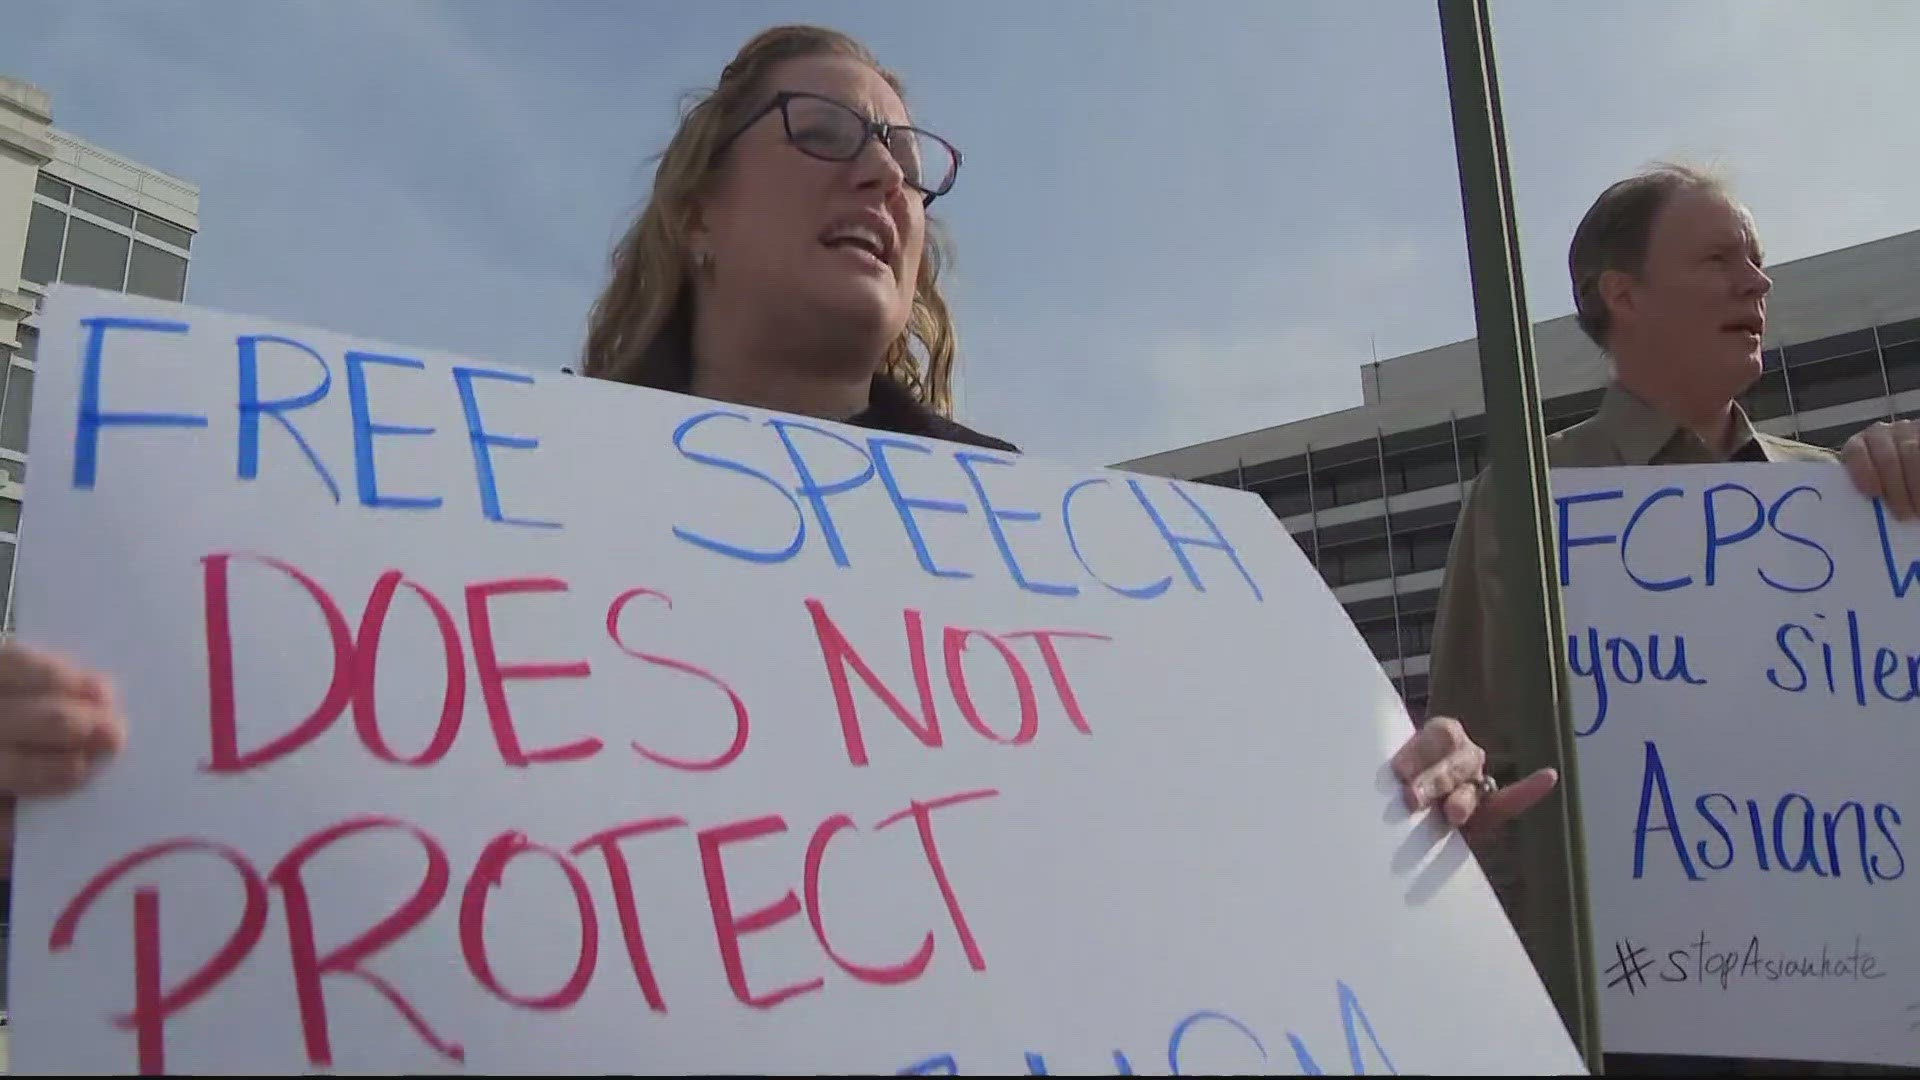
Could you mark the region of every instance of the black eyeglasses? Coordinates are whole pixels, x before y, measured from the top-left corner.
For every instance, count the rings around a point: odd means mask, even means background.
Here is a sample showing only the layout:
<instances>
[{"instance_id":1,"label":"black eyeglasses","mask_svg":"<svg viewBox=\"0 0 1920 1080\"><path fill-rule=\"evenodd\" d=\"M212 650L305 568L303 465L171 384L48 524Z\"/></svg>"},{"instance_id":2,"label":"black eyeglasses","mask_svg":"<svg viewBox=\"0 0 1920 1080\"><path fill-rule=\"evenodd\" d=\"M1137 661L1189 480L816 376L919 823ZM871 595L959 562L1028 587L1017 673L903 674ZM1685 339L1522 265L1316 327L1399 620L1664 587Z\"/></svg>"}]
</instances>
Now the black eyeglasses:
<instances>
[{"instance_id":1,"label":"black eyeglasses","mask_svg":"<svg viewBox=\"0 0 1920 1080\"><path fill-rule=\"evenodd\" d=\"M771 112L780 110L787 142L800 151L821 160L841 162L854 160L864 149L869 139L878 139L901 168L905 182L923 195L923 206L949 191L956 178L961 156L957 148L939 136L914 127L873 120L842 103L820 95L801 92L782 92L733 132L716 149L716 154L725 151L738 137Z\"/></svg>"}]
</instances>

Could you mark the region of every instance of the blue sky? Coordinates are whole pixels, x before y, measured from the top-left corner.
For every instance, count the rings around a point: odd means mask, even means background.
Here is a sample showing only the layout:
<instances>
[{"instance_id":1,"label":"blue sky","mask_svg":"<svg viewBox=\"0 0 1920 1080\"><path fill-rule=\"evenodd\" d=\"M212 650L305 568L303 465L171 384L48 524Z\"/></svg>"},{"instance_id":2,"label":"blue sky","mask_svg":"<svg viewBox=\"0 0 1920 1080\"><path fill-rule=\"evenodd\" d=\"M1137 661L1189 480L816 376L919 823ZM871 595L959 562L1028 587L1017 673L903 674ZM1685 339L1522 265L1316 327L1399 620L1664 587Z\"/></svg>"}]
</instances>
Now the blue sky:
<instances>
[{"instance_id":1,"label":"blue sky","mask_svg":"<svg viewBox=\"0 0 1920 1080\"><path fill-rule=\"evenodd\" d=\"M640 200L683 93L708 85L744 39L772 22L825 22L861 37L905 77L917 119L960 144L967 160L954 193L936 206L958 243L952 288L961 328L961 419L1043 454L1102 464L1358 403L1358 364L1472 335L1473 327L1437 18L1431 0L980 1L969 5L863 2L408 2L385 0L82 3L11 0L0 70L50 91L57 126L199 184L203 211L188 300L540 368L572 364L610 245ZM1920 94L1920 3L1614 0L1604 5L1505 0L1493 9L1533 314L1565 314L1564 247L1578 216L1604 184L1656 157L1722 164L1754 209L1772 257L1789 259L1920 227L1920 151L1911 107Z\"/></svg>"}]
</instances>

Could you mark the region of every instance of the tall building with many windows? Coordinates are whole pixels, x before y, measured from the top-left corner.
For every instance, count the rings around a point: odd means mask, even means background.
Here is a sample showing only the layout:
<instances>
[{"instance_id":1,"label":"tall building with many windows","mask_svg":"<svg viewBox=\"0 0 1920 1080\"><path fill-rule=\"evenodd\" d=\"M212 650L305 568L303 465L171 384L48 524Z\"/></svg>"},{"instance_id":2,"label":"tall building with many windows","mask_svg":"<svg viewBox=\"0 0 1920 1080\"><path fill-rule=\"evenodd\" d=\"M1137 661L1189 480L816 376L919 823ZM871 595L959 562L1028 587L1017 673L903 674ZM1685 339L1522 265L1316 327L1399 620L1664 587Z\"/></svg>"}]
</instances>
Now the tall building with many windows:
<instances>
[{"instance_id":1,"label":"tall building with many windows","mask_svg":"<svg viewBox=\"0 0 1920 1080\"><path fill-rule=\"evenodd\" d=\"M1417 717L1425 713L1430 652L1440 587L1461 502L1488 461L1476 341L1465 340L1363 367L1363 403L1357 407L1120 463L1115 468L1251 490L1261 496L1316 566ZM1743 401L1757 428L1834 448L1875 420L1920 417L1920 231L1913 231L1775 266L1764 374ZM1536 358L1547 426L1558 431L1594 414L1609 378L1608 362L1568 316L1535 325ZM1522 937L1531 946L1553 913L1533 910L1526 897L1529 863L1539 854L1517 837L1485 865ZM1490 771L1504 783L1515 779L1513 727L1525 717L1475 717L1475 737L1488 750Z\"/></svg>"},{"instance_id":2,"label":"tall building with many windows","mask_svg":"<svg viewBox=\"0 0 1920 1080\"><path fill-rule=\"evenodd\" d=\"M52 127L49 95L27 84L0 75L0 621L6 633L14 626L12 595L14 553L26 480L29 418L39 332L37 316L48 286L59 281L173 300L184 299L193 240L198 228L198 189L192 185Z\"/></svg>"},{"instance_id":3,"label":"tall building with many windows","mask_svg":"<svg viewBox=\"0 0 1920 1080\"><path fill-rule=\"evenodd\" d=\"M1251 490L1261 495L1319 569L1417 716L1424 708L1437 593L1463 496L1488 462L1477 344L1465 340L1363 367L1363 403L1357 407L1119 463L1115 468ZM1834 448L1871 421L1920 416L1920 230L1774 266L1764 376L1743 400L1757 428ZM1560 430L1594 414L1608 379L1608 363L1568 316L1535 325L1537 360L1548 428Z\"/></svg>"}]
</instances>

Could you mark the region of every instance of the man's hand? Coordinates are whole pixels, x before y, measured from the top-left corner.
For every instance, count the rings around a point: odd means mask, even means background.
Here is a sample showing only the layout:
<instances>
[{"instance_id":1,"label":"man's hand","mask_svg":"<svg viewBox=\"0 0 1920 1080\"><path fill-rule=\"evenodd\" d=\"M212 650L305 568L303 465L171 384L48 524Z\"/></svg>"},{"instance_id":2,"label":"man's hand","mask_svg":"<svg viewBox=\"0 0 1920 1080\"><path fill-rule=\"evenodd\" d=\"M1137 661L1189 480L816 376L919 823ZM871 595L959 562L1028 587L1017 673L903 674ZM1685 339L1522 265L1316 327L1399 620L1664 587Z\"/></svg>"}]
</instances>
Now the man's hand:
<instances>
[{"instance_id":1,"label":"man's hand","mask_svg":"<svg viewBox=\"0 0 1920 1080\"><path fill-rule=\"evenodd\" d=\"M1478 837L1491 833L1547 796L1557 784L1557 772L1549 768L1538 770L1512 787L1485 793L1483 783L1486 752L1469 738L1463 726L1451 717L1433 717L1394 755L1391 765L1401 783L1408 809L1416 811L1440 804L1450 824Z\"/></svg>"},{"instance_id":2,"label":"man's hand","mask_svg":"<svg viewBox=\"0 0 1920 1080\"><path fill-rule=\"evenodd\" d=\"M1842 451L1842 459L1856 486L1868 497L1881 499L1894 518L1901 521L1920 519L1920 420L1901 420L1875 423L1849 439Z\"/></svg>"}]
</instances>

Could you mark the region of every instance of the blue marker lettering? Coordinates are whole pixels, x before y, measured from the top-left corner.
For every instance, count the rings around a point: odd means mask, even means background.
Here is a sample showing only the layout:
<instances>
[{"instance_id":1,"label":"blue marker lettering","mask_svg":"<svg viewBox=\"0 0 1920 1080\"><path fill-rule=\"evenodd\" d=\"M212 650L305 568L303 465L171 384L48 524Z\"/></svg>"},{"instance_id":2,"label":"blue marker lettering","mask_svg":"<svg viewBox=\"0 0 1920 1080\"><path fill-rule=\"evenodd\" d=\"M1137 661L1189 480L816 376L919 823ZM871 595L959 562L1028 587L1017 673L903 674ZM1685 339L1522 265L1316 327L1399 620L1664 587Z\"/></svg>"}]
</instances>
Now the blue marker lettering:
<instances>
[{"instance_id":1,"label":"blue marker lettering","mask_svg":"<svg viewBox=\"0 0 1920 1080\"><path fill-rule=\"evenodd\" d=\"M875 467L866 450L856 443L832 431L809 424L777 418L766 420L767 425L775 429L786 449L800 482L797 494L811 505L836 565L844 568L849 566L845 550L826 504L826 498L858 488L874 476ZM859 474L824 486L815 478L805 458L791 438L790 430L805 430L830 438L859 454L866 467Z\"/></svg>"},{"instance_id":2,"label":"blue marker lettering","mask_svg":"<svg viewBox=\"0 0 1920 1080\"><path fill-rule=\"evenodd\" d=\"M1760 576L1769 586L1783 591L1795 593L1806 593L1819 590L1831 582L1836 572L1836 564L1830 553L1818 543L1806 537L1788 531L1780 525L1779 519L1781 512L1792 497L1802 491L1812 493L1816 500L1824 498L1818 490L1808 485L1799 485L1783 493L1773 504L1768 513L1768 524L1771 530L1785 539L1812 549L1824 559L1827 567L1825 575L1819 582L1809 586L1792 586L1777 582L1767 575L1763 567L1759 572Z\"/></svg>"},{"instance_id":3,"label":"blue marker lettering","mask_svg":"<svg viewBox=\"0 0 1920 1080\"><path fill-rule=\"evenodd\" d=\"M1710 858L1705 839L1696 843L1696 851L1703 865L1715 871L1727 868L1734 860L1735 852L1730 833L1710 809L1711 799L1723 799L1734 814L1738 814L1738 805L1731 797L1722 793L1710 793L1696 798L1696 809L1718 835L1726 849L1725 858L1717 862Z\"/></svg>"},{"instance_id":4,"label":"blue marker lettering","mask_svg":"<svg viewBox=\"0 0 1920 1080\"><path fill-rule=\"evenodd\" d=\"M1883 502L1877 498L1871 501L1875 515L1878 534L1890 586L1895 599L1904 599L1909 589L1920 582L1920 559L1909 562L1903 573L1898 567Z\"/></svg>"},{"instance_id":5,"label":"blue marker lettering","mask_svg":"<svg viewBox=\"0 0 1920 1080\"><path fill-rule=\"evenodd\" d=\"M1079 591L1078 586L1032 581L1024 573L1011 548L1002 521L1031 522L1041 520L1039 511L1003 509L995 507L988 495L975 463L1011 466L1016 462L1003 458L963 451L955 453L954 459L966 473L987 519L991 534L1002 558L1013 579L1022 589L1044 595L1075 596Z\"/></svg>"},{"instance_id":6,"label":"blue marker lettering","mask_svg":"<svg viewBox=\"0 0 1920 1080\"><path fill-rule=\"evenodd\" d=\"M1665 487L1654 492L1641 502L1629 519L1619 538L1621 564L1630 579L1643 589L1652 592L1662 592L1684 587L1693 582L1691 575L1654 582L1648 581L1638 576L1628 562L1627 551L1633 531L1646 511L1655 503L1666 498L1684 496L1684 491L1677 487ZM1563 536L1566 531L1566 505L1564 500L1561 504L1561 529ZM1562 585L1567 584L1568 577L1565 565L1565 545L1562 554ZM1605 539L1586 538L1583 542L1594 543L1606 543Z\"/></svg>"},{"instance_id":7,"label":"blue marker lettering","mask_svg":"<svg viewBox=\"0 0 1920 1080\"><path fill-rule=\"evenodd\" d=\"M1120 586L1109 581L1091 567L1079 543L1073 526L1072 507L1075 496L1083 490L1096 486L1106 486L1111 482L1105 477L1095 477L1079 481L1070 487L1063 496L1061 513L1065 531L1071 550L1079 564L1089 575L1114 592L1135 599L1151 599L1165 593L1173 581L1170 575L1147 585L1132 587Z\"/></svg>"},{"instance_id":8,"label":"blue marker lettering","mask_svg":"<svg viewBox=\"0 0 1920 1080\"><path fill-rule=\"evenodd\" d=\"M1159 533L1175 556L1195 590L1204 594L1206 590L1185 550L1189 546L1219 550L1228 557L1252 591L1256 601L1263 601L1263 594L1233 547L1210 516L1177 482L1169 480L1166 484L1203 522L1210 535L1205 537L1175 534L1150 499L1137 478L1129 477L1128 483L1140 505L1145 509Z\"/></svg>"},{"instance_id":9,"label":"blue marker lettering","mask_svg":"<svg viewBox=\"0 0 1920 1080\"><path fill-rule=\"evenodd\" d=\"M484 516L495 522L543 528L560 528L559 522L506 517L502 510L491 455L492 448L531 450L540 446L537 438L498 435L485 430L474 389L474 379L489 379L532 385L535 381L530 375L497 370L457 366L452 370L461 400L475 465Z\"/></svg>"},{"instance_id":10,"label":"blue marker lettering","mask_svg":"<svg viewBox=\"0 0 1920 1080\"><path fill-rule=\"evenodd\" d=\"M1174 1028L1169 1041L1168 1056L1170 1072L1174 1075L1182 1075L1179 1058L1182 1044L1190 1028L1201 1021L1213 1021L1227 1024L1245 1036L1259 1052L1262 1065L1268 1061L1268 1055L1261 1041L1255 1033L1240 1021L1222 1012L1205 1010L1193 1013L1181 1020Z\"/></svg>"},{"instance_id":11,"label":"blue marker lettering","mask_svg":"<svg viewBox=\"0 0 1920 1080\"><path fill-rule=\"evenodd\" d=\"M1572 548L1615 543L1619 538L1614 534L1578 536L1573 534L1570 522L1570 509L1575 504L1622 499L1624 492L1619 490L1591 492L1557 498L1560 578L1563 587L1570 585L1570 553Z\"/></svg>"},{"instance_id":12,"label":"blue marker lettering","mask_svg":"<svg viewBox=\"0 0 1920 1080\"><path fill-rule=\"evenodd\" d=\"M1890 873L1881 869L1880 855L1875 854L1869 860L1871 871L1883 881L1893 881L1903 876L1905 867L1904 857L1892 828L1902 824L1902 818L1896 808L1886 804L1876 804L1874 815L1876 829L1892 849L1894 858L1899 860L1899 868ZM1891 827L1886 821L1889 815L1893 818Z\"/></svg>"},{"instance_id":13,"label":"blue marker lettering","mask_svg":"<svg viewBox=\"0 0 1920 1080\"><path fill-rule=\"evenodd\" d=\"M1794 693L1803 692L1809 684L1808 673L1789 645L1788 638L1790 633L1796 631L1807 639L1807 643L1813 643L1815 639L1811 631L1798 624L1789 623L1781 625L1776 634L1776 641L1781 652L1792 665L1798 676L1798 684L1790 686L1783 682L1777 668L1769 666L1766 673L1768 681L1777 688Z\"/></svg>"},{"instance_id":14,"label":"blue marker lettering","mask_svg":"<svg viewBox=\"0 0 1920 1080\"><path fill-rule=\"evenodd\" d=\"M1604 724L1608 711L1609 693L1601 656L1601 646L1596 628L1589 627L1586 631L1587 655L1587 666L1582 668L1580 638L1577 634L1568 634L1569 666L1573 674L1592 679L1595 688L1596 702L1595 714L1590 724L1583 728L1576 728L1576 737L1587 737L1598 731Z\"/></svg>"},{"instance_id":15,"label":"blue marker lettering","mask_svg":"<svg viewBox=\"0 0 1920 1080\"><path fill-rule=\"evenodd\" d=\"M743 547L710 538L679 525L672 527L673 536L683 541L721 555L754 563L769 564L788 561L802 549L806 535L805 515L798 501L782 483L767 474L740 462L687 448L684 443L688 434L707 421L724 417L751 423L751 418L742 413L714 410L694 415L681 422L674 431L672 438L675 449L684 457L698 463L760 480L780 494L792 508L796 521L795 532L785 547L777 550L763 550Z\"/></svg>"},{"instance_id":16,"label":"blue marker lettering","mask_svg":"<svg viewBox=\"0 0 1920 1080\"><path fill-rule=\"evenodd\" d=\"M348 351L344 358L348 380L358 488L361 503L366 506L405 509L431 509L439 507L443 501L440 496L402 496L384 495L379 493L373 453L373 438L377 435L431 435L434 428L383 424L372 421L367 393L365 365L376 364L423 371L424 362L413 358Z\"/></svg>"},{"instance_id":17,"label":"blue marker lettering","mask_svg":"<svg viewBox=\"0 0 1920 1080\"><path fill-rule=\"evenodd\" d=\"M1752 491L1737 483L1727 482L1708 489L1703 493L1704 510L1707 536L1705 584L1710 587L1716 584L1718 549L1746 540L1757 534L1763 526L1765 517L1763 503ZM1737 533L1727 535L1720 533L1715 495L1728 491L1736 491L1752 500L1754 519Z\"/></svg>"},{"instance_id":18,"label":"blue marker lettering","mask_svg":"<svg viewBox=\"0 0 1920 1080\"><path fill-rule=\"evenodd\" d=\"M868 439L871 458L870 471L878 475L901 521L923 570L936 577L967 579L975 576L972 571L943 569L935 564L914 514L915 509L965 515L968 511L965 505L957 502L908 497L903 494L885 453L888 448L902 449L925 455L932 455L932 449L922 444L901 439L875 436Z\"/></svg>"},{"instance_id":19,"label":"blue marker lettering","mask_svg":"<svg viewBox=\"0 0 1920 1080\"><path fill-rule=\"evenodd\" d=\"M1876 650L1874 669L1874 689L1884 698L1895 703L1904 703L1920 697L1920 655L1906 657L1903 662L1902 656L1890 649L1882 647ZM1890 691L1885 684L1887 679L1900 673L1904 665L1907 673L1908 689L1903 692Z\"/></svg>"},{"instance_id":20,"label":"blue marker lettering","mask_svg":"<svg viewBox=\"0 0 1920 1080\"><path fill-rule=\"evenodd\" d=\"M1775 857L1782 868L1797 873L1811 867L1818 878L1828 876L1818 862L1814 823L1815 807L1808 797L1799 793L1789 793L1781 798L1776 805L1773 826L1773 840ZM1802 814L1802 842L1798 857L1789 857L1785 844L1788 807L1796 800L1805 808Z\"/></svg>"},{"instance_id":21,"label":"blue marker lettering","mask_svg":"<svg viewBox=\"0 0 1920 1080\"><path fill-rule=\"evenodd\" d=\"M1856 700L1858 705L1865 707L1868 703L1865 685L1865 679L1859 623L1856 609L1849 609L1847 615L1852 669Z\"/></svg>"},{"instance_id":22,"label":"blue marker lettering","mask_svg":"<svg viewBox=\"0 0 1920 1080\"><path fill-rule=\"evenodd\" d=\"M960 1075L954 1055L949 1053L930 1057L899 1070L897 1075Z\"/></svg>"},{"instance_id":23,"label":"blue marker lettering","mask_svg":"<svg viewBox=\"0 0 1920 1080\"><path fill-rule=\"evenodd\" d=\"M1655 744L1650 740L1646 740L1642 791L1635 831L1634 865L1633 878L1639 881L1644 875L1646 841L1650 833L1665 831L1669 833L1676 853L1689 879L1697 881L1704 879L1695 869L1677 818L1663 765ZM1657 784L1665 824L1654 826L1648 824L1653 794Z\"/></svg>"},{"instance_id":24,"label":"blue marker lettering","mask_svg":"<svg viewBox=\"0 0 1920 1080\"><path fill-rule=\"evenodd\" d=\"M243 480L255 480L258 473L261 416L268 416L284 428L319 475L337 505L341 500L340 489L319 456L286 416L286 412L311 406L324 399L330 390L331 374L325 358L307 344L288 338L262 334L241 336L236 339L239 383L238 406L239 419L237 477ZM260 343L278 344L301 351L319 363L322 379L314 389L297 396L264 401L259 398L258 360Z\"/></svg>"},{"instance_id":25,"label":"blue marker lettering","mask_svg":"<svg viewBox=\"0 0 1920 1080\"><path fill-rule=\"evenodd\" d=\"M190 330L188 323L113 317L95 317L80 320L88 331L83 353L74 447L72 483L76 489L89 490L95 486L100 428L112 426L143 426L204 428L208 426L207 417L189 414L149 413L111 413L103 411L100 404L101 367L104 339L107 329L139 330L160 333L183 334Z\"/></svg>"},{"instance_id":26,"label":"blue marker lettering","mask_svg":"<svg viewBox=\"0 0 1920 1080\"><path fill-rule=\"evenodd\" d=\"M1855 814L1858 849L1862 857L1862 873L1866 882L1871 885L1875 879L1867 854L1868 842L1865 808L1857 801L1847 800L1835 812L1823 814L1824 830L1829 861L1836 878L1843 877L1842 864L1838 849L1838 828L1849 809Z\"/></svg>"}]
</instances>

